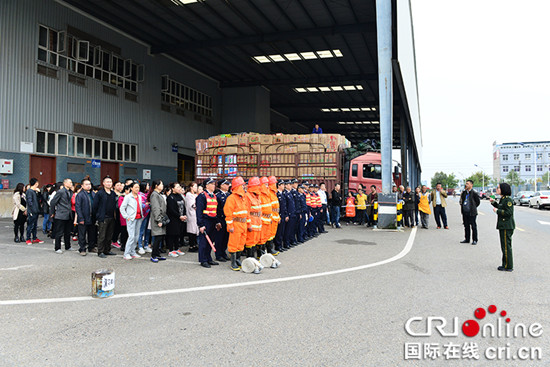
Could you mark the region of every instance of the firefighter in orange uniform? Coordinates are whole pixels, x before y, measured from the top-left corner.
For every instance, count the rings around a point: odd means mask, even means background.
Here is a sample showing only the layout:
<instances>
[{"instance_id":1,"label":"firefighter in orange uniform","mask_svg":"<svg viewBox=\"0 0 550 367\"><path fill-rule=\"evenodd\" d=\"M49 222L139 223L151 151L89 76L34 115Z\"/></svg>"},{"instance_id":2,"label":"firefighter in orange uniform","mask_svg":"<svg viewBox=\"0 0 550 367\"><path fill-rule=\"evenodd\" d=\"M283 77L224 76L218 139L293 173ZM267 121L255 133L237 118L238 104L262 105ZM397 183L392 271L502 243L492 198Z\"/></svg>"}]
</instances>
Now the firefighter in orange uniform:
<instances>
[{"instance_id":1,"label":"firefighter in orange uniform","mask_svg":"<svg viewBox=\"0 0 550 367\"><path fill-rule=\"evenodd\" d=\"M274 241L276 234L279 221L280 223L279 206L279 201L277 197L277 180L275 176L271 176L268 178L269 190L269 195L270 197L272 210L270 235L268 239L267 246L267 252L275 256L279 254L279 252L275 250Z\"/></svg>"},{"instance_id":2,"label":"firefighter in orange uniform","mask_svg":"<svg viewBox=\"0 0 550 367\"><path fill-rule=\"evenodd\" d=\"M232 270L236 271L240 270L241 265L240 260L241 253L244 249L245 244L247 237L247 224L248 212L245 197L245 192L243 187L244 181L242 177L237 177L232 180L232 193L226 200L224 211L227 228L228 233L229 231L228 252L230 253L231 265L230 264Z\"/></svg>"},{"instance_id":3,"label":"firefighter in orange uniform","mask_svg":"<svg viewBox=\"0 0 550 367\"><path fill-rule=\"evenodd\" d=\"M268 189L269 182L268 178L264 176L260 178L261 187L260 197L261 207L261 216L262 226L260 234L260 240L258 245L256 248L256 254L257 258L261 257L266 251L266 243L271 236L272 208L272 201L269 192L269 187Z\"/></svg>"},{"instance_id":4,"label":"firefighter in orange uniform","mask_svg":"<svg viewBox=\"0 0 550 367\"><path fill-rule=\"evenodd\" d=\"M261 185L259 177L252 177L248 182L248 188L245 196L245 200L249 214L247 221L247 225L248 231L245 245L247 257L254 257L254 247L259 244L260 241L262 224L261 217L261 203L260 201Z\"/></svg>"}]
</instances>

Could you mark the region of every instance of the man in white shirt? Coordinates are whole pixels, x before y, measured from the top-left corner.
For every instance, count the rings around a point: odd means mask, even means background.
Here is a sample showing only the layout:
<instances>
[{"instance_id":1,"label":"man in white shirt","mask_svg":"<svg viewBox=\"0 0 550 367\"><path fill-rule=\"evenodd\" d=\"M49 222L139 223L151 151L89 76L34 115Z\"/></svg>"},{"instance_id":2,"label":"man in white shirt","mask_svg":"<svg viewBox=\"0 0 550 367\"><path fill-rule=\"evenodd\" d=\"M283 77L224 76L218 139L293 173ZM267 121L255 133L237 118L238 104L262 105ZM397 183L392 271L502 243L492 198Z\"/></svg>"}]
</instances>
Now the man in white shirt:
<instances>
[{"instance_id":1,"label":"man in white shirt","mask_svg":"<svg viewBox=\"0 0 550 367\"><path fill-rule=\"evenodd\" d=\"M321 197L322 211L326 217L326 221L327 225L331 225L330 220L330 218L328 212L328 195L326 189L326 185L323 181L320 185L320 189L318 192L320 199Z\"/></svg>"},{"instance_id":2,"label":"man in white shirt","mask_svg":"<svg viewBox=\"0 0 550 367\"><path fill-rule=\"evenodd\" d=\"M436 189L431 192L431 201L434 208L434 215L438 229L442 228L441 227L441 220L445 229L449 229L447 225L447 219L445 207L446 207L446 203L447 193L442 188L441 182L436 184Z\"/></svg>"}]
</instances>

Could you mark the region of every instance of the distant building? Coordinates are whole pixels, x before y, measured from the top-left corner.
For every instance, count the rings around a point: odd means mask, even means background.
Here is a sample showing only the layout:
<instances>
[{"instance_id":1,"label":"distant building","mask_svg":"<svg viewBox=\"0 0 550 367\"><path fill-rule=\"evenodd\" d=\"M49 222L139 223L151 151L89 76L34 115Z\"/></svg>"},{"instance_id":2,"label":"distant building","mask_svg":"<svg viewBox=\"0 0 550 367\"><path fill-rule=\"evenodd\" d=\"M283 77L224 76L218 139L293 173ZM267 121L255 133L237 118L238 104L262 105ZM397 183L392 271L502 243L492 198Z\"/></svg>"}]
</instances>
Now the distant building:
<instances>
[{"instance_id":1,"label":"distant building","mask_svg":"<svg viewBox=\"0 0 550 367\"><path fill-rule=\"evenodd\" d=\"M494 141L493 146L493 176L497 181L504 180L510 171L516 171L519 175L521 179L528 183L534 182L535 176L540 183L542 176L550 170L550 141L536 141L534 142L514 142L498 144Z\"/></svg>"}]
</instances>

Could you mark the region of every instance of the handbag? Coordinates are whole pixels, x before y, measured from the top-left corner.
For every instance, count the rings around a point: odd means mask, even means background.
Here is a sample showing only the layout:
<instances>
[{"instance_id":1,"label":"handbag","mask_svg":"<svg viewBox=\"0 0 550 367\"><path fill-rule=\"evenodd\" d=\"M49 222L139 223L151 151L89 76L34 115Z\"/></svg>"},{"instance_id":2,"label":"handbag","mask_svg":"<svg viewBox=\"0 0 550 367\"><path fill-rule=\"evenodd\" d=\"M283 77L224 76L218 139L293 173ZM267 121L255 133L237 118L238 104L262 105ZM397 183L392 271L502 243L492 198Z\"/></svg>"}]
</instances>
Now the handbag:
<instances>
[{"instance_id":1,"label":"handbag","mask_svg":"<svg viewBox=\"0 0 550 367\"><path fill-rule=\"evenodd\" d=\"M161 223L163 227L167 226L170 222L170 221L169 217L165 214L164 214L161 219Z\"/></svg>"}]
</instances>

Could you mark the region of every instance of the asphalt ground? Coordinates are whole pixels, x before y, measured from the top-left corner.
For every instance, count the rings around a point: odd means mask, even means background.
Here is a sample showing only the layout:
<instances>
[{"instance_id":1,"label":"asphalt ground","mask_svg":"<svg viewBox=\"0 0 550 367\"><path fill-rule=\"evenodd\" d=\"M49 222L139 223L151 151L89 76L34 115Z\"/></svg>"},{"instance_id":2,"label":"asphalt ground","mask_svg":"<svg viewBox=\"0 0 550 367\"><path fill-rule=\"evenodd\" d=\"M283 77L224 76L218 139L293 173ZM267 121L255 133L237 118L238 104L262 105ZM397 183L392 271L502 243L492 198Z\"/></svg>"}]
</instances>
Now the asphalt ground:
<instances>
[{"instance_id":1,"label":"asphalt ground","mask_svg":"<svg viewBox=\"0 0 550 367\"><path fill-rule=\"evenodd\" d=\"M233 366L408 366L438 365L465 366L516 366L550 365L550 315L549 294L550 286L548 226L550 211L515 207L517 229L513 237L515 271L510 273L496 271L501 255L495 216L487 202L482 203L478 218L479 242L477 246L458 243L464 237L457 199L448 199L449 230L435 229L435 221L430 216L430 229L406 229L402 232L375 231L360 226L343 226L278 256L283 265L277 269L265 269L258 275L230 271L227 263L206 270L198 265L196 252L153 265L147 258L124 261L120 255L102 260L93 254L82 258L76 251L54 254L52 241L30 246L12 243L11 221L0 220L0 366ZM505 309L512 325L541 323L543 330L541 337L467 337L459 330L458 336L442 337L435 329L430 337L409 336L404 326L411 317L423 317L411 327L416 333L424 330L427 317L443 317L450 323L443 330L451 332L453 318L457 316L459 329L464 321L474 319L474 309L496 305L499 311L478 322L497 324L498 312ZM116 298L91 299L91 272L106 267L116 270ZM474 342L479 350L479 359L468 359L464 350L457 360L444 357L444 344L462 345ZM441 354L433 360L424 355L418 360L405 355L405 348L413 344L426 348L439 346ZM513 358L520 347L541 348L541 359L521 361ZM487 348L506 348L499 360L488 360L484 353Z\"/></svg>"}]
</instances>

